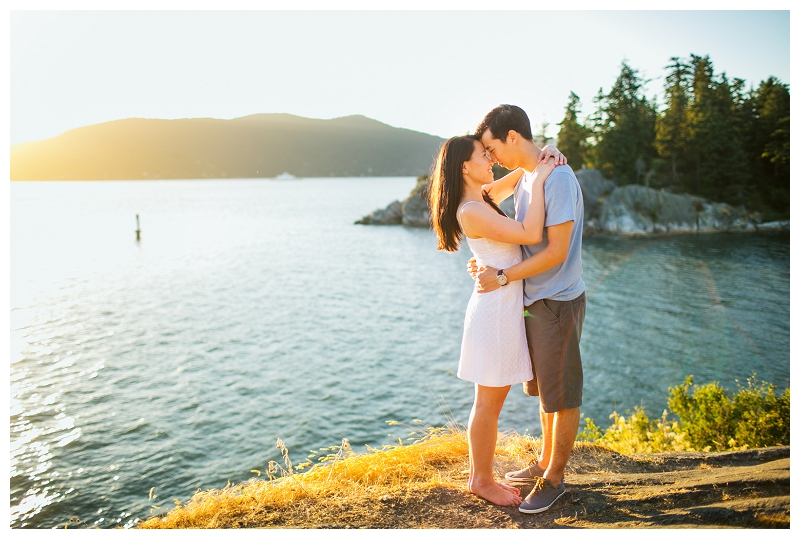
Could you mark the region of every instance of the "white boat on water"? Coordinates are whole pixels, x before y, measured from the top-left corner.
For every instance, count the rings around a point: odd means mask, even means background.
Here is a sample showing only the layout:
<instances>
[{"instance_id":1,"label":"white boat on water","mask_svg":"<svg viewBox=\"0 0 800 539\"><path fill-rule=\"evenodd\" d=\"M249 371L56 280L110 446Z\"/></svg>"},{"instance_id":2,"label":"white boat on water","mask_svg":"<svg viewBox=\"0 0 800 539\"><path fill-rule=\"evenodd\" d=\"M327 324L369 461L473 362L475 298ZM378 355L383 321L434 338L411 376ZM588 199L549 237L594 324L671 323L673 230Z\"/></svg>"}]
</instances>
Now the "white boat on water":
<instances>
[{"instance_id":1,"label":"white boat on water","mask_svg":"<svg viewBox=\"0 0 800 539\"><path fill-rule=\"evenodd\" d=\"M276 180L287 180L298 179L297 177L287 172L285 172L275 177Z\"/></svg>"}]
</instances>

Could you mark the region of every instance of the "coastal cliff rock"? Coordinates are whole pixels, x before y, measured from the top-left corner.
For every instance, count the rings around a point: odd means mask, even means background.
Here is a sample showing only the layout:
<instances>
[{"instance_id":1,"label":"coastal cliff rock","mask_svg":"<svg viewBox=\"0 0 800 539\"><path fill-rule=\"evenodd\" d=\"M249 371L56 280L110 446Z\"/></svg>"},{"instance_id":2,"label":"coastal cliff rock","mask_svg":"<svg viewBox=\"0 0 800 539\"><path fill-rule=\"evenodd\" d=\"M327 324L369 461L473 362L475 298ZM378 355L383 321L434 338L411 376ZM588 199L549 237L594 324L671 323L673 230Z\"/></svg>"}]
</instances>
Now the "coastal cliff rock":
<instances>
[{"instance_id":1,"label":"coastal cliff rock","mask_svg":"<svg viewBox=\"0 0 800 539\"><path fill-rule=\"evenodd\" d=\"M606 196L612 192L617 186L614 182L603 177L599 171L592 169L583 169L576 172L576 176L583 192L585 220L598 217L600 208Z\"/></svg>"},{"instance_id":2,"label":"coastal cliff rock","mask_svg":"<svg viewBox=\"0 0 800 539\"><path fill-rule=\"evenodd\" d=\"M585 213L584 235L603 234L634 236L675 232L704 232L750 230L788 230L789 222L761 223L759 213L749 212L743 207L737 208L724 203L709 202L702 198L686 194L675 194L635 184L619 187L611 180L604 178L598 170L582 169L575 173L583 192ZM427 201L428 177L424 175L418 177L416 186L404 201L395 201L383 209L378 209L359 220L355 224L399 224L418 227L430 226L430 216ZM499 206L510 217L514 217L513 197L502 202Z\"/></svg>"},{"instance_id":3,"label":"coastal cliff rock","mask_svg":"<svg viewBox=\"0 0 800 539\"><path fill-rule=\"evenodd\" d=\"M376 210L356 221L355 224L387 225L401 224L406 226L421 227L430 227L430 213L427 199L429 180L428 175L422 175L417 178L417 183L407 198L402 202L395 200L385 208ZM514 209L513 198L510 197L498 205L509 217L514 218Z\"/></svg>"},{"instance_id":4,"label":"coastal cliff rock","mask_svg":"<svg viewBox=\"0 0 800 539\"><path fill-rule=\"evenodd\" d=\"M383 209L377 209L369 214L356 221L355 224L391 225L397 224L401 224L403 215L402 210L403 205L400 201L396 200Z\"/></svg>"},{"instance_id":5,"label":"coastal cliff rock","mask_svg":"<svg viewBox=\"0 0 800 539\"><path fill-rule=\"evenodd\" d=\"M587 215L585 232L603 232L622 235L639 235L651 233L729 230L735 228L744 229L753 226L746 211L723 203L708 203L703 199L689 195L681 195L663 192L639 185L628 185L614 189L606 196L594 202L593 213Z\"/></svg>"},{"instance_id":6,"label":"coastal cliff rock","mask_svg":"<svg viewBox=\"0 0 800 539\"><path fill-rule=\"evenodd\" d=\"M402 224L408 226L426 227L430 225L430 215L428 203L428 187L429 183L427 175L422 175L417 178L417 184L408 197L402 204Z\"/></svg>"},{"instance_id":7,"label":"coastal cliff rock","mask_svg":"<svg viewBox=\"0 0 800 539\"><path fill-rule=\"evenodd\" d=\"M355 224L384 225L402 224L407 226L430 227L430 214L427 201L428 185L428 175L422 175L417 178L417 184L406 199L402 202L395 200L383 209L378 209L356 221Z\"/></svg>"}]
</instances>

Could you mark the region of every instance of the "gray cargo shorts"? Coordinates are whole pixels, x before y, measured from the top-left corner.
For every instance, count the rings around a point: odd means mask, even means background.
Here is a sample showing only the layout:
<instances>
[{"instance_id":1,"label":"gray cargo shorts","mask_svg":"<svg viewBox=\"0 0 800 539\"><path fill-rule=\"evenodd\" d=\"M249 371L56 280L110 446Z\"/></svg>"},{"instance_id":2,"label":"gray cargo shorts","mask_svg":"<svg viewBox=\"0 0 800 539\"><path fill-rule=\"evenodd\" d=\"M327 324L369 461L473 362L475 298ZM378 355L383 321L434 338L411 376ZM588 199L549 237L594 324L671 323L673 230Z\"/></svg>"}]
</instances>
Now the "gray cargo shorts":
<instances>
[{"instance_id":1,"label":"gray cargo shorts","mask_svg":"<svg viewBox=\"0 0 800 539\"><path fill-rule=\"evenodd\" d=\"M540 404L545 413L553 413L561 410L581 407L582 401L583 372L579 345L586 307L585 292L574 300L562 301L546 299L536 301L526 308L525 322L526 334L533 370L533 379L523 384L524 394L540 397Z\"/></svg>"}]
</instances>

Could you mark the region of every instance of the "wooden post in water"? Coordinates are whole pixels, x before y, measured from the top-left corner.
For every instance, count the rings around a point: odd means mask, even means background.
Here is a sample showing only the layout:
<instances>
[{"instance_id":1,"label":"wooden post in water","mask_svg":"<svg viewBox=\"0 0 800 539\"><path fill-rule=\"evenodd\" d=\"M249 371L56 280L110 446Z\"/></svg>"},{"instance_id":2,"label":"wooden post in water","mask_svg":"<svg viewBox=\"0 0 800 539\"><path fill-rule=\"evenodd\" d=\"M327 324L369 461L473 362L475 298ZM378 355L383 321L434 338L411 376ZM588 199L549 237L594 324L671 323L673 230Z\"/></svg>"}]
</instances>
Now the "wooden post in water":
<instances>
[{"instance_id":1,"label":"wooden post in water","mask_svg":"<svg viewBox=\"0 0 800 539\"><path fill-rule=\"evenodd\" d=\"M136 232L136 240L139 241L140 241L140 231L139 220L139 216L140 215L136 214L136 221L137 225Z\"/></svg>"}]
</instances>

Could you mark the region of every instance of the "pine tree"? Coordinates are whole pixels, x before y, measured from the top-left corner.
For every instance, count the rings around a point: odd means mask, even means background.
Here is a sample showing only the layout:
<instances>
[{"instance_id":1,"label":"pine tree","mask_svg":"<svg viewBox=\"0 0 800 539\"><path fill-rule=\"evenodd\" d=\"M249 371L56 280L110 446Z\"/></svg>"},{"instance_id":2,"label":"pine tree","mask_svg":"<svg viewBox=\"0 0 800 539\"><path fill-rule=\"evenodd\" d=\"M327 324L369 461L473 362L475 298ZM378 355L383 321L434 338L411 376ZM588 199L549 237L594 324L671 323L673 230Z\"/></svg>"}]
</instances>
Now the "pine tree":
<instances>
[{"instance_id":1,"label":"pine tree","mask_svg":"<svg viewBox=\"0 0 800 539\"><path fill-rule=\"evenodd\" d=\"M587 141L592 132L583 125L579 123L578 118L580 111L580 98L574 92L570 92L569 102L568 102L564 119L557 125L561 126L557 138L557 146L562 153L567 157L569 165L575 170L582 168L586 161Z\"/></svg>"},{"instance_id":2,"label":"pine tree","mask_svg":"<svg viewBox=\"0 0 800 539\"><path fill-rule=\"evenodd\" d=\"M677 187L680 183L680 171L686 170L686 152L690 135L687 114L687 108L690 99L691 83L691 73L690 66L677 57L673 57L667 68L669 72L666 78L665 89L665 95L666 109L656 118L656 131L655 146L659 155L669 162L669 185Z\"/></svg>"},{"instance_id":3,"label":"pine tree","mask_svg":"<svg viewBox=\"0 0 800 539\"><path fill-rule=\"evenodd\" d=\"M535 135L535 139L540 148L543 147L549 143L551 139L547 135L547 130L550 124L546 121L542 121L541 128L537 135ZM559 148L560 151L564 152Z\"/></svg>"},{"instance_id":4,"label":"pine tree","mask_svg":"<svg viewBox=\"0 0 800 539\"><path fill-rule=\"evenodd\" d=\"M643 82L638 76L638 71L632 69L623 61L620 75L607 95L601 92L596 99L598 109L594 119L594 131L596 142L589 156L590 163L605 175L617 179L620 184L637 183L644 183L644 173L650 166L655 153L653 144L655 137L655 108L643 94Z\"/></svg>"},{"instance_id":5,"label":"pine tree","mask_svg":"<svg viewBox=\"0 0 800 539\"><path fill-rule=\"evenodd\" d=\"M753 135L754 142L752 149L755 175L759 180L758 191L765 204L776 211L782 217L788 217L790 181L789 172L789 135L790 99L788 86L771 76L767 81L763 81L757 90L752 93L753 111L754 116Z\"/></svg>"},{"instance_id":6,"label":"pine tree","mask_svg":"<svg viewBox=\"0 0 800 539\"><path fill-rule=\"evenodd\" d=\"M745 203L745 187L748 183L749 173L740 135L738 117L732 90L725 74L715 78L712 64L708 56L703 57L692 55L691 64L693 69L692 96L687 112L690 127L687 152L691 169L685 177L684 186L687 191L713 200L720 200L736 204Z\"/></svg>"}]
</instances>

